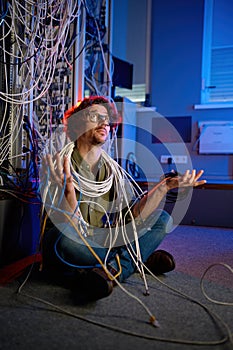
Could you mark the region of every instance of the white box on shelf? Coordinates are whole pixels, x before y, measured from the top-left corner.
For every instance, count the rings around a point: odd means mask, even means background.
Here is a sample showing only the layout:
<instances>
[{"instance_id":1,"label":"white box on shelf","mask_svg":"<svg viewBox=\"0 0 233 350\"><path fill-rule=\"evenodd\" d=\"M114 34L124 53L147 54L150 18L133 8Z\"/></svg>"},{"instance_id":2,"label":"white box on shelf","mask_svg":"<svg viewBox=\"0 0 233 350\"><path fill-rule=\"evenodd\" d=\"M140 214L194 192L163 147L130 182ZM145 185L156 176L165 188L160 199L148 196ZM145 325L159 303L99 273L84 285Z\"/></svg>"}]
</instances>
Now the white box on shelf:
<instances>
[{"instance_id":1,"label":"white box on shelf","mask_svg":"<svg viewBox=\"0 0 233 350\"><path fill-rule=\"evenodd\" d=\"M198 123L200 131L199 142L199 154L233 154L233 122L229 121L202 121Z\"/></svg>"}]
</instances>

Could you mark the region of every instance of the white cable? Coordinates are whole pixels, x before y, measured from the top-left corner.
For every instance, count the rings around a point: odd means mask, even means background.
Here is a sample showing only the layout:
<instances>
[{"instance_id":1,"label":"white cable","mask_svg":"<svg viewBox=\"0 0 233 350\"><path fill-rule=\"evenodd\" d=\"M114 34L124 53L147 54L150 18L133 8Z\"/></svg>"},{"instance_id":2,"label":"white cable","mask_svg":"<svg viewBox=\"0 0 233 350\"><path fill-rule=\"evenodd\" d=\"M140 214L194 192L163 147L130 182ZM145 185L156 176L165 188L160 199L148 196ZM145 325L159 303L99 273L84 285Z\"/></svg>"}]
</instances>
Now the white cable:
<instances>
[{"instance_id":1,"label":"white cable","mask_svg":"<svg viewBox=\"0 0 233 350\"><path fill-rule=\"evenodd\" d=\"M104 181L98 182L89 180L77 173L72 166L71 158L75 143L71 142L65 146L60 153L61 161L65 155L68 157L72 172L79 181L73 180L74 185L77 190L84 195L90 198L89 200L80 202L84 203L97 205L97 203L92 201L91 198L97 198L110 191L113 185L113 177L114 181L115 190L118 196L121 192L128 209L125 215L129 214L131 217L131 224L133 229L134 239L136 249L135 253L131 243L127 236L127 231L125 225L125 218L122 217L122 201L118 209L119 214L114 237L110 231L109 240L109 249L106 260L111 249L114 245L121 232L125 246L128 247L128 251L137 268L143 277L146 290L147 292L148 288L142 264L140 249L138 242L138 237L137 230L128 200L128 197L125 188L125 180L128 184L128 175L121 166L116 162L104 151L102 151L102 157L107 161L111 168L112 172L110 176ZM143 193L141 189L137 184L135 193L135 187L131 185L132 194L133 193L139 195L139 189L142 195ZM108 217L106 210L101 206L103 213ZM56 160L53 164L56 170ZM79 215L81 215L81 212L78 207Z\"/></svg>"},{"instance_id":2,"label":"white cable","mask_svg":"<svg viewBox=\"0 0 233 350\"><path fill-rule=\"evenodd\" d=\"M222 302L209 297L205 291L204 286L204 278L209 270L213 268L214 267L218 266L222 266L226 269L232 273L233 273L233 268L231 268L228 264L220 262L219 263L215 263L210 265L205 271L202 276L200 282L201 290L206 299L213 303L221 305L232 306L233 306L233 302Z\"/></svg>"}]
</instances>

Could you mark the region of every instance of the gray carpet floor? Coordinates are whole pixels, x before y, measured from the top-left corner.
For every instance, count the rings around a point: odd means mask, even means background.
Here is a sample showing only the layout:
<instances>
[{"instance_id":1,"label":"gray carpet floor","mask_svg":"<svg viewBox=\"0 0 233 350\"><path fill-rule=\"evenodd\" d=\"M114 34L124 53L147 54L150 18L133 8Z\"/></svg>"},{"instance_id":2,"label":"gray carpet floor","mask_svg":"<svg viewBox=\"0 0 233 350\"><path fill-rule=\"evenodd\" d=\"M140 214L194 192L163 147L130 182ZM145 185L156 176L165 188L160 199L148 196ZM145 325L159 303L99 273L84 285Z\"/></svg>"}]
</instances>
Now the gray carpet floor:
<instances>
[{"instance_id":1,"label":"gray carpet floor","mask_svg":"<svg viewBox=\"0 0 233 350\"><path fill-rule=\"evenodd\" d=\"M147 275L150 296L144 296L145 287L143 281L137 273L132 276L120 286L115 287L113 293L107 298L83 305L75 304L69 290L30 276L27 281L24 275L6 286L0 288L0 350L27 349L75 349L98 350L117 349L136 350L147 349L166 350L207 349L228 350L233 349L233 344L230 339L233 331L233 281L232 275L233 261L233 230L229 229L188 226L179 226L166 237L161 247L172 253L176 261L176 270L156 278ZM155 316L159 323L160 327L154 327L150 322L151 315Z\"/></svg>"}]
</instances>

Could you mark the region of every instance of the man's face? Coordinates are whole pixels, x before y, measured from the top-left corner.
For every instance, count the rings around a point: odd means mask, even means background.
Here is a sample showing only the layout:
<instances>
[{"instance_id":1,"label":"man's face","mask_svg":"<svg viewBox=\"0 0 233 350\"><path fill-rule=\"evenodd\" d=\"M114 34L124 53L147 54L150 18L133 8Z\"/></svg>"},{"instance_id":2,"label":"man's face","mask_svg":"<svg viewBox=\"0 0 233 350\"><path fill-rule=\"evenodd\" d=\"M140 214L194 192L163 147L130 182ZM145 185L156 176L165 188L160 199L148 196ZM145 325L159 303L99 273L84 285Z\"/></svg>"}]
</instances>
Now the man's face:
<instances>
[{"instance_id":1,"label":"man's face","mask_svg":"<svg viewBox=\"0 0 233 350\"><path fill-rule=\"evenodd\" d=\"M104 144L108 137L110 129L109 120L109 118L107 110L104 106L98 104L94 105L93 105L87 109L86 109L84 118L83 119L85 130L82 136L82 140L86 139L88 143L90 143L94 145L100 145Z\"/></svg>"}]
</instances>

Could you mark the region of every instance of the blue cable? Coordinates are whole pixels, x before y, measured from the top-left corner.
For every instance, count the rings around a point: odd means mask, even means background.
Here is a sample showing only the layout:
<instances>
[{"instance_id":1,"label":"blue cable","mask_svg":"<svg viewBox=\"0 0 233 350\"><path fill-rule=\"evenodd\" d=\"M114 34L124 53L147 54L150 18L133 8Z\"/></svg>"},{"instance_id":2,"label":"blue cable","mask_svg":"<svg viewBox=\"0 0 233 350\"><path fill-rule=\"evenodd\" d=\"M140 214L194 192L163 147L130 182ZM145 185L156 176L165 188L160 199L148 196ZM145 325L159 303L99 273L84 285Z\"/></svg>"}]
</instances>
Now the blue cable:
<instances>
[{"instance_id":1,"label":"blue cable","mask_svg":"<svg viewBox=\"0 0 233 350\"><path fill-rule=\"evenodd\" d=\"M8 2L6 3L7 7L5 13L2 14L0 18L0 26L3 22L3 21L7 14L9 7L9 3Z\"/></svg>"},{"instance_id":2,"label":"blue cable","mask_svg":"<svg viewBox=\"0 0 233 350\"><path fill-rule=\"evenodd\" d=\"M90 265L84 266L86 265L80 266L81 265L72 264L68 262L64 259L62 258L58 252L57 247L57 245L60 239L61 239L62 233L61 233L57 239L54 245L54 250L56 254L57 257L65 264L71 267L73 267L81 269L90 269L96 267L101 267L101 265L99 264L94 265Z\"/></svg>"}]
</instances>

